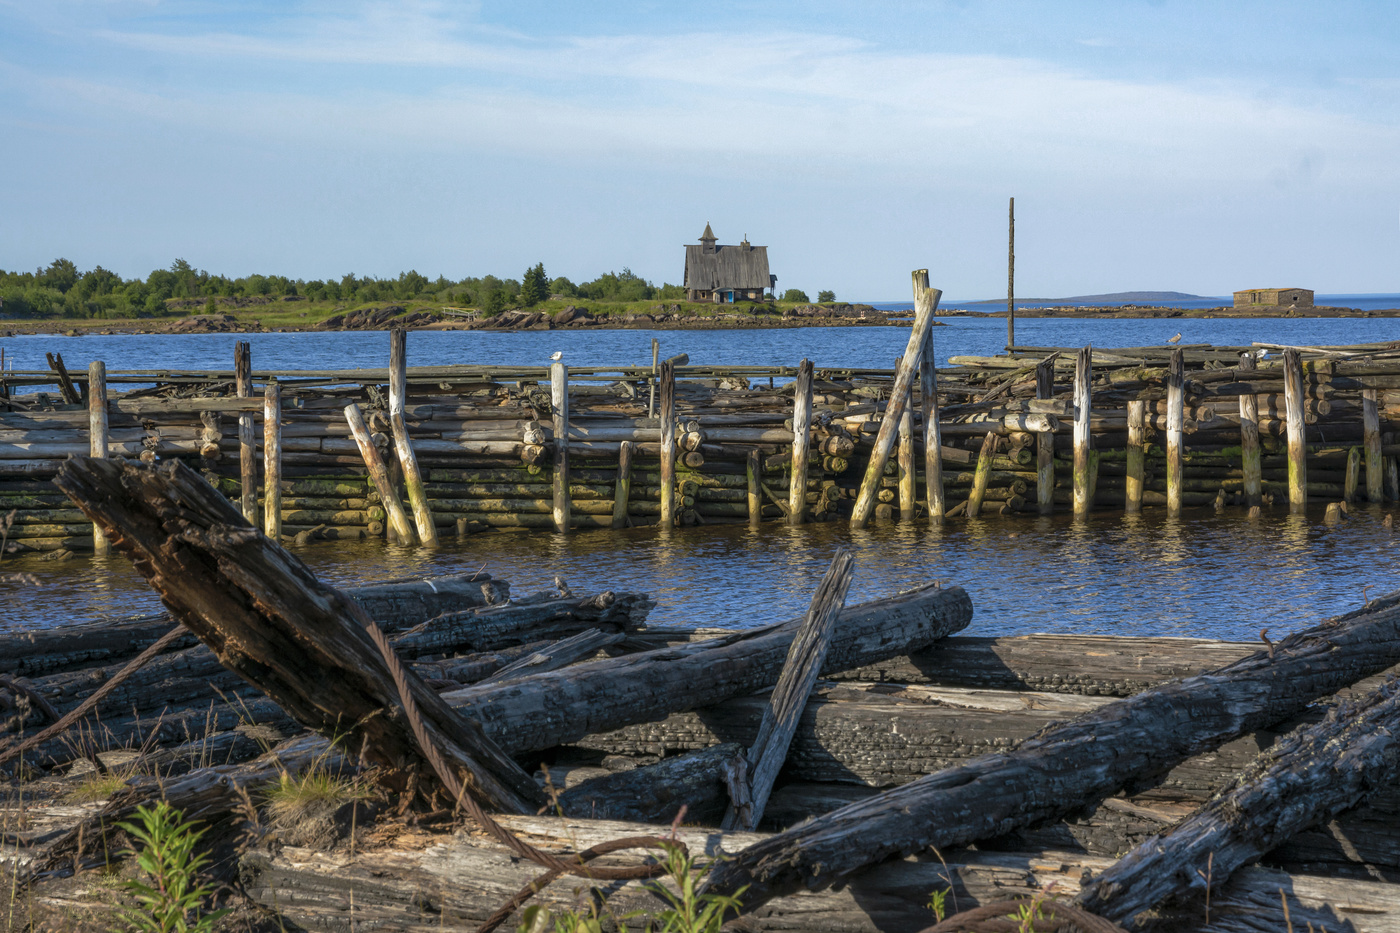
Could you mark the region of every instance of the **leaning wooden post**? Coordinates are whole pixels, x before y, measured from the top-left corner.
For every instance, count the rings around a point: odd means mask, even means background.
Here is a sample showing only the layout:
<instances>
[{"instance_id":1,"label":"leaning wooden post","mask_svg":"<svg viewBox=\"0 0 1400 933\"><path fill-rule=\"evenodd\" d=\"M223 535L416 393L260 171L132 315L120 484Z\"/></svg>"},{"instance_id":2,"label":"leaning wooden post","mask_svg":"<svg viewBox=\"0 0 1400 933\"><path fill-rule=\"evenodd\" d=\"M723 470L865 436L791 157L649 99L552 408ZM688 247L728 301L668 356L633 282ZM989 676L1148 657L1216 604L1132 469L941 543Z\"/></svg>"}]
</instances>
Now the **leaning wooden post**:
<instances>
[{"instance_id":1,"label":"leaning wooden post","mask_svg":"<svg viewBox=\"0 0 1400 933\"><path fill-rule=\"evenodd\" d=\"M907 401L909 389L941 295L941 289L928 288L921 294L922 301L917 303L915 319L904 355L896 371L890 399L875 440L873 452L859 490L851 521L852 527L861 528L866 526L874 510L880 481L896 437L903 407Z\"/></svg>"},{"instance_id":2,"label":"leaning wooden post","mask_svg":"<svg viewBox=\"0 0 1400 933\"><path fill-rule=\"evenodd\" d=\"M1242 393L1239 398L1240 411L1243 488L1246 507L1253 508L1262 504L1262 470L1257 397L1251 385L1248 391ZM1241 355L1238 368L1241 374L1254 371L1256 367L1256 359L1252 352L1246 352Z\"/></svg>"},{"instance_id":3,"label":"leaning wooden post","mask_svg":"<svg viewBox=\"0 0 1400 933\"><path fill-rule=\"evenodd\" d=\"M1073 436L1073 507L1075 516L1085 515L1092 507L1089 490L1090 482L1089 452L1091 444L1090 420L1091 408L1091 370L1092 348L1087 346L1078 351L1074 381L1073 401L1076 408Z\"/></svg>"},{"instance_id":4,"label":"leaning wooden post","mask_svg":"<svg viewBox=\"0 0 1400 933\"><path fill-rule=\"evenodd\" d=\"M1304 421L1303 378L1300 356L1297 350L1285 350L1283 358L1288 457L1289 500L1291 512L1305 511L1307 500L1306 438Z\"/></svg>"},{"instance_id":5,"label":"leaning wooden post","mask_svg":"<svg viewBox=\"0 0 1400 933\"><path fill-rule=\"evenodd\" d=\"M758 449L752 449L748 452L746 465L748 519L751 525L759 525L762 518L762 497L760 484L762 473L762 459Z\"/></svg>"},{"instance_id":6,"label":"leaning wooden post","mask_svg":"<svg viewBox=\"0 0 1400 933\"><path fill-rule=\"evenodd\" d=\"M280 384L274 380L269 380L265 387L264 404L264 533L275 541L280 540L282 495L281 484L282 471L280 426L282 405Z\"/></svg>"},{"instance_id":7,"label":"leaning wooden post","mask_svg":"<svg viewBox=\"0 0 1400 933\"><path fill-rule=\"evenodd\" d=\"M615 485L612 521L612 528L619 529L628 527L628 508L630 497L631 476L634 447L633 442L624 440L620 443L618 468Z\"/></svg>"},{"instance_id":8,"label":"leaning wooden post","mask_svg":"<svg viewBox=\"0 0 1400 933\"><path fill-rule=\"evenodd\" d=\"M240 475L241 488L240 507L245 518L250 524L257 525L256 491L258 479L257 475L254 415L252 411L242 411L239 415ZM252 382L250 345L246 342L237 342L235 348L235 380L237 398L252 398Z\"/></svg>"},{"instance_id":9,"label":"leaning wooden post","mask_svg":"<svg viewBox=\"0 0 1400 933\"><path fill-rule=\"evenodd\" d=\"M571 526L570 474L568 459L569 409L568 368L562 362L555 362L550 365L551 400L554 440L553 505L552 513L556 532L567 533Z\"/></svg>"},{"instance_id":10,"label":"leaning wooden post","mask_svg":"<svg viewBox=\"0 0 1400 933\"><path fill-rule=\"evenodd\" d=\"M1382 448L1377 393L1377 389L1363 389L1362 396L1363 438L1365 453L1366 488L1368 501L1381 504L1384 500Z\"/></svg>"},{"instance_id":11,"label":"leaning wooden post","mask_svg":"<svg viewBox=\"0 0 1400 933\"><path fill-rule=\"evenodd\" d=\"M649 395L648 418L655 418L658 371L659 349L659 340L654 337L651 341L652 355L652 373L649 383Z\"/></svg>"},{"instance_id":12,"label":"leaning wooden post","mask_svg":"<svg viewBox=\"0 0 1400 933\"><path fill-rule=\"evenodd\" d=\"M88 383L88 397L90 444L90 456L97 458L106 458L108 454L109 431L108 426L107 391L105 376L105 364L101 361L92 361L89 366ZM104 556L109 553L110 547L107 537L100 524L93 523L93 542L95 555Z\"/></svg>"},{"instance_id":13,"label":"leaning wooden post","mask_svg":"<svg viewBox=\"0 0 1400 933\"><path fill-rule=\"evenodd\" d=\"M923 345L919 361L921 413L924 436L924 465L927 504L931 523L941 522L946 510L945 494L942 474L941 431L937 394L937 379L933 338L931 333ZM922 294L930 287L927 268L913 272L913 288L916 308Z\"/></svg>"},{"instance_id":14,"label":"leaning wooden post","mask_svg":"<svg viewBox=\"0 0 1400 933\"><path fill-rule=\"evenodd\" d=\"M974 518L978 517L985 494L991 469L991 462L995 454L997 435L994 431L989 431L984 439L979 455L974 474L973 486L967 502L966 513L969 518Z\"/></svg>"},{"instance_id":15,"label":"leaning wooden post","mask_svg":"<svg viewBox=\"0 0 1400 933\"><path fill-rule=\"evenodd\" d=\"M659 371L660 460L660 522L663 528L671 528L675 521L675 475L676 453L675 394L674 365L671 360L661 362Z\"/></svg>"},{"instance_id":16,"label":"leaning wooden post","mask_svg":"<svg viewBox=\"0 0 1400 933\"><path fill-rule=\"evenodd\" d=\"M438 544L436 528L428 501L424 482L408 432L405 414L407 389L406 358L406 333L403 328L393 328L390 332L390 394L389 411L391 428L398 459L421 543L430 546Z\"/></svg>"},{"instance_id":17,"label":"leaning wooden post","mask_svg":"<svg viewBox=\"0 0 1400 933\"><path fill-rule=\"evenodd\" d=\"M396 489L390 478L383 460L374 443L358 404L352 403L344 409L345 417L359 448L372 482L381 499L390 525L400 543L408 544L413 542L413 530Z\"/></svg>"},{"instance_id":18,"label":"leaning wooden post","mask_svg":"<svg viewBox=\"0 0 1400 933\"><path fill-rule=\"evenodd\" d=\"M1054 503L1053 491L1056 483L1054 465L1054 435L1051 430L1037 432L1037 504L1039 514L1048 515L1053 513ZM1039 362L1036 368L1036 399L1050 399L1054 397L1054 367L1057 354Z\"/></svg>"},{"instance_id":19,"label":"leaning wooden post","mask_svg":"<svg viewBox=\"0 0 1400 933\"><path fill-rule=\"evenodd\" d=\"M791 742L827 654L837 616L843 607L853 574L853 557L843 548L838 550L810 605L809 609L789 647L781 674L764 711L757 736L745 759L744 774L731 782L741 793L733 795L720 829L753 831L761 819L775 781L786 759Z\"/></svg>"},{"instance_id":20,"label":"leaning wooden post","mask_svg":"<svg viewBox=\"0 0 1400 933\"><path fill-rule=\"evenodd\" d=\"M1142 400L1130 400L1127 406L1127 419L1128 435L1126 455L1125 513L1134 514L1141 512L1145 474L1146 432L1146 402Z\"/></svg>"},{"instance_id":21,"label":"leaning wooden post","mask_svg":"<svg viewBox=\"0 0 1400 933\"><path fill-rule=\"evenodd\" d=\"M793 439L787 522L796 526L803 523L806 505L807 477L811 446L811 428L813 393L813 364L809 359L803 359L799 366L794 388Z\"/></svg>"},{"instance_id":22,"label":"leaning wooden post","mask_svg":"<svg viewBox=\"0 0 1400 933\"><path fill-rule=\"evenodd\" d=\"M1178 346L1172 351L1167 378L1167 425L1166 429L1167 479L1167 501L1168 515L1179 515L1182 506L1184 405L1184 351Z\"/></svg>"}]
</instances>

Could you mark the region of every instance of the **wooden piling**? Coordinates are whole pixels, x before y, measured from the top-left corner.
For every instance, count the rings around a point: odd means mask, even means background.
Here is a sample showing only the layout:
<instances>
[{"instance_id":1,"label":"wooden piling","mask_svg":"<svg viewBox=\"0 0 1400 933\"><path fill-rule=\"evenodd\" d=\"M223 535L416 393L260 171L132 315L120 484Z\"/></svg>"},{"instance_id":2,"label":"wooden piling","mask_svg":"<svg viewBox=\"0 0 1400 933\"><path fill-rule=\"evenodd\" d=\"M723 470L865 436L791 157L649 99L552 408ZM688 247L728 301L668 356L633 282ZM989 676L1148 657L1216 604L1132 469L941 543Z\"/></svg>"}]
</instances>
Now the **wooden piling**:
<instances>
[{"instance_id":1,"label":"wooden piling","mask_svg":"<svg viewBox=\"0 0 1400 933\"><path fill-rule=\"evenodd\" d=\"M240 452L240 508L245 518L250 524L257 525L257 511L256 494L258 478L257 473L254 413L250 411L240 412L238 432ZM235 385L237 398L252 398L252 384L250 343L237 341L235 348Z\"/></svg>"},{"instance_id":2,"label":"wooden piling","mask_svg":"<svg viewBox=\"0 0 1400 933\"><path fill-rule=\"evenodd\" d=\"M983 440L974 474L973 485L967 501L966 513L969 518L977 518L986 493L992 463L995 453L998 436L995 431L989 431Z\"/></svg>"},{"instance_id":3,"label":"wooden piling","mask_svg":"<svg viewBox=\"0 0 1400 933\"><path fill-rule=\"evenodd\" d=\"M658 372L659 350L659 340L653 337L651 341L652 357L652 373L649 386L648 418L655 418Z\"/></svg>"},{"instance_id":4,"label":"wooden piling","mask_svg":"<svg viewBox=\"0 0 1400 933\"><path fill-rule=\"evenodd\" d=\"M556 531L562 533L570 531L572 516L572 506L569 488L568 438L569 424L569 396L567 367L562 362L553 362L550 367L554 443L553 486L553 517Z\"/></svg>"},{"instance_id":5,"label":"wooden piling","mask_svg":"<svg viewBox=\"0 0 1400 933\"><path fill-rule=\"evenodd\" d=\"M1146 436L1146 402L1142 400L1130 400L1127 409L1128 443L1126 454L1125 513L1134 514L1141 512L1145 474Z\"/></svg>"},{"instance_id":6,"label":"wooden piling","mask_svg":"<svg viewBox=\"0 0 1400 933\"><path fill-rule=\"evenodd\" d=\"M619 446L618 470L614 488L614 496L612 522L612 528L619 529L628 527L628 507L630 498L632 462L635 445L630 441L622 441Z\"/></svg>"},{"instance_id":7,"label":"wooden piling","mask_svg":"<svg viewBox=\"0 0 1400 933\"><path fill-rule=\"evenodd\" d=\"M1039 514L1048 515L1053 513L1055 477L1054 466L1054 434L1048 430L1036 433L1037 445L1037 502ZM1053 355L1036 366L1036 399L1048 400L1053 398L1054 366Z\"/></svg>"},{"instance_id":8,"label":"wooden piling","mask_svg":"<svg viewBox=\"0 0 1400 933\"><path fill-rule=\"evenodd\" d=\"M400 544L411 544L413 540L413 529L383 460L373 441L358 404L353 403L345 407L344 414L370 476L371 481L380 497L391 530Z\"/></svg>"},{"instance_id":9,"label":"wooden piling","mask_svg":"<svg viewBox=\"0 0 1400 933\"><path fill-rule=\"evenodd\" d=\"M1090 423L1091 410L1092 348L1087 345L1077 353L1073 392L1073 397L1076 410L1073 434L1073 509L1076 516L1087 514L1093 504L1089 496L1089 452L1092 442Z\"/></svg>"},{"instance_id":10,"label":"wooden piling","mask_svg":"<svg viewBox=\"0 0 1400 933\"><path fill-rule=\"evenodd\" d=\"M1361 447L1349 447L1344 474L1343 501L1348 504L1355 502L1359 485L1362 455Z\"/></svg>"},{"instance_id":11,"label":"wooden piling","mask_svg":"<svg viewBox=\"0 0 1400 933\"><path fill-rule=\"evenodd\" d=\"M792 450L791 475L787 521L792 525L798 525L803 522L806 509L806 499L808 467L810 452L814 367L811 360L803 359L799 365L794 390L793 431L794 438Z\"/></svg>"},{"instance_id":12,"label":"wooden piling","mask_svg":"<svg viewBox=\"0 0 1400 933\"><path fill-rule=\"evenodd\" d=\"M1180 513L1182 502L1184 414L1184 351L1179 346L1172 351L1167 376L1167 420L1166 437L1167 459L1167 502L1168 514L1175 515Z\"/></svg>"},{"instance_id":13,"label":"wooden piling","mask_svg":"<svg viewBox=\"0 0 1400 933\"><path fill-rule=\"evenodd\" d=\"M874 449L859 490L851 520L852 527L860 528L866 525L875 509L877 492L896 437L899 422L916 366L920 358L941 293L940 289L928 288L920 296L923 300L917 303L915 319L905 352L896 370L889 402L874 443Z\"/></svg>"},{"instance_id":14,"label":"wooden piling","mask_svg":"<svg viewBox=\"0 0 1400 933\"><path fill-rule=\"evenodd\" d=\"M427 498L424 482L408 432L405 416L405 400L407 395L406 332L400 327L390 330L390 403L389 408L390 422L397 458L401 468L405 487L413 513L420 543L431 547L438 543L436 527Z\"/></svg>"},{"instance_id":15,"label":"wooden piling","mask_svg":"<svg viewBox=\"0 0 1400 933\"><path fill-rule=\"evenodd\" d=\"M897 457L900 518L904 522L913 519L916 505L916 472L914 450L912 411L912 399L907 399L900 420Z\"/></svg>"},{"instance_id":16,"label":"wooden piling","mask_svg":"<svg viewBox=\"0 0 1400 933\"><path fill-rule=\"evenodd\" d=\"M1306 436L1304 418L1303 375L1298 350L1284 350L1283 360L1288 460L1289 500L1291 512L1305 511L1307 500Z\"/></svg>"},{"instance_id":17,"label":"wooden piling","mask_svg":"<svg viewBox=\"0 0 1400 933\"><path fill-rule=\"evenodd\" d=\"M1007 350L1015 346L1014 327L1015 322L1014 289L1014 196L1009 202L1008 253L1008 287L1007 310Z\"/></svg>"},{"instance_id":18,"label":"wooden piling","mask_svg":"<svg viewBox=\"0 0 1400 933\"><path fill-rule=\"evenodd\" d=\"M924 443L925 492L928 506L930 521L936 523L941 521L946 511L941 449L942 445L936 369L934 355L934 342L931 334L924 344L920 359L920 377L921 409ZM927 270L921 270L923 274L922 290L928 289Z\"/></svg>"},{"instance_id":19,"label":"wooden piling","mask_svg":"<svg viewBox=\"0 0 1400 933\"><path fill-rule=\"evenodd\" d=\"M1250 391L1239 395L1240 428L1245 505L1250 508L1259 506L1262 501L1262 470L1257 396ZM1240 355L1238 367L1242 379L1247 378L1244 374L1256 370L1256 359L1251 351Z\"/></svg>"},{"instance_id":20,"label":"wooden piling","mask_svg":"<svg viewBox=\"0 0 1400 933\"><path fill-rule=\"evenodd\" d=\"M264 518L264 533L275 541L280 541L282 498L281 480L282 472L281 443L281 428L282 407L280 384L275 380L269 380L265 387L264 402L264 488L263 492Z\"/></svg>"},{"instance_id":21,"label":"wooden piling","mask_svg":"<svg viewBox=\"0 0 1400 933\"><path fill-rule=\"evenodd\" d=\"M668 360L661 363L658 376L660 403L659 407L660 429L660 521L663 528L673 527L676 518L675 509L676 428L675 419L675 386L674 365Z\"/></svg>"},{"instance_id":22,"label":"wooden piling","mask_svg":"<svg viewBox=\"0 0 1400 933\"><path fill-rule=\"evenodd\" d=\"M751 525L756 526L761 523L762 515L762 493L761 489L762 461L761 455L757 449L751 449L747 455L746 464L747 498L748 519Z\"/></svg>"},{"instance_id":23,"label":"wooden piling","mask_svg":"<svg viewBox=\"0 0 1400 933\"><path fill-rule=\"evenodd\" d=\"M1384 473L1377 391L1376 389L1362 389L1363 440L1365 451L1366 489L1368 501L1375 503L1384 502Z\"/></svg>"},{"instance_id":24,"label":"wooden piling","mask_svg":"<svg viewBox=\"0 0 1400 933\"><path fill-rule=\"evenodd\" d=\"M89 455L96 458L106 458L108 454L108 423L107 394L105 364L101 361L92 361L89 367L88 384L89 434ZM93 542L95 555L103 556L109 553L110 546L105 533L99 524L93 523Z\"/></svg>"}]
</instances>

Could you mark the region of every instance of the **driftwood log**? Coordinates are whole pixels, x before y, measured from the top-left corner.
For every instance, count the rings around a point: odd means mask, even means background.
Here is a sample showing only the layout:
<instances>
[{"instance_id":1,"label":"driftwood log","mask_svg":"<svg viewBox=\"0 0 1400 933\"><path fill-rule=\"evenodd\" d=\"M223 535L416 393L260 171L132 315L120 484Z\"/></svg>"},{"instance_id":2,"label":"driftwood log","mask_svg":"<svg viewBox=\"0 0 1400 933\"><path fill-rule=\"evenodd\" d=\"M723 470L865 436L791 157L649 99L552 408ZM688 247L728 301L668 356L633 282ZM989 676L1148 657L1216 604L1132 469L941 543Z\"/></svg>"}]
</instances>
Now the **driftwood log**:
<instances>
[{"instance_id":1,"label":"driftwood log","mask_svg":"<svg viewBox=\"0 0 1400 933\"><path fill-rule=\"evenodd\" d=\"M537 601L532 597L505 605L485 606L441 615L393 638L391 642L401 658L448 652L493 650L537 641L562 639L593 629L615 632L628 632L637 628L656 604L644 594L614 593L610 591L585 598L571 596Z\"/></svg>"},{"instance_id":2,"label":"driftwood log","mask_svg":"<svg viewBox=\"0 0 1400 933\"><path fill-rule=\"evenodd\" d=\"M157 467L87 458L67 461L55 481L109 537L147 579L173 614L213 650L225 666L265 692L292 717L326 736L344 737L371 760L396 769L420 767L422 760L385 663L364 627L371 624L361 609L340 592L320 583L299 559L248 525L231 504L196 473L175 460ZM526 813L545 802L535 783L469 721L453 713L420 679L405 673L437 749L465 776L471 793L498 809Z\"/></svg>"},{"instance_id":3,"label":"driftwood log","mask_svg":"<svg viewBox=\"0 0 1400 933\"><path fill-rule=\"evenodd\" d=\"M708 882L712 890L730 892L746 885L749 907L803 886L824 885L897 854L969 843L1056 818L1109 795L1131 781L1173 767L1189 757L1296 714L1314 700L1400 661L1400 594L1390 594L1360 609L1289 637L1263 651L1212 672L1153 688L1068 722L1049 727L1010 752L989 754L837 811L764 841L717 867Z\"/></svg>"}]
</instances>

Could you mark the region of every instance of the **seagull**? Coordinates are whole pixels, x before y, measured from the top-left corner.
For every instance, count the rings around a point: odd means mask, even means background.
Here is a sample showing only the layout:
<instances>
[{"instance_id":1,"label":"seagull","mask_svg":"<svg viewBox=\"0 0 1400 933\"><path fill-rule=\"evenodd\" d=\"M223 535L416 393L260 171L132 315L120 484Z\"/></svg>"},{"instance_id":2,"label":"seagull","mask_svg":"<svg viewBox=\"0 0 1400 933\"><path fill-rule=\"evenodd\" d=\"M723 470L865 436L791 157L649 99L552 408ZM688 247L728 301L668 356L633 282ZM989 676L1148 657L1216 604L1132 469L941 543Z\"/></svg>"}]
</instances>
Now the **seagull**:
<instances>
[{"instance_id":1,"label":"seagull","mask_svg":"<svg viewBox=\"0 0 1400 933\"><path fill-rule=\"evenodd\" d=\"M553 361L557 361L561 360L562 356L562 351L555 351L550 358Z\"/></svg>"},{"instance_id":2,"label":"seagull","mask_svg":"<svg viewBox=\"0 0 1400 933\"><path fill-rule=\"evenodd\" d=\"M1179 331L1176 335L1168 339L1167 342L1170 344L1176 344L1182 339L1182 335Z\"/></svg>"}]
</instances>

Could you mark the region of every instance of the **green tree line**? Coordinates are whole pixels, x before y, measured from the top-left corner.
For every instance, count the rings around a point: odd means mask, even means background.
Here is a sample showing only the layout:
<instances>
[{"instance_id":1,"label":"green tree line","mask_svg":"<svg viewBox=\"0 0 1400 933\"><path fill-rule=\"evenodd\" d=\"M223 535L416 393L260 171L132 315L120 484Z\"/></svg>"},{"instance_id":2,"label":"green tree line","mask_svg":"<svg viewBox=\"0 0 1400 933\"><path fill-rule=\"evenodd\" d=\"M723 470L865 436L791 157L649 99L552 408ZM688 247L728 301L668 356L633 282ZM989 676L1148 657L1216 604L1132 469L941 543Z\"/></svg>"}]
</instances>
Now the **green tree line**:
<instances>
[{"instance_id":1,"label":"green tree line","mask_svg":"<svg viewBox=\"0 0 1400 933\"><path fill-rule=\"evenodd\" d=\"M153 270L147 277L127 279L99 265L83 273L73 262L61 258L34 272L0 272L0 313L7 317L125 318L165 314L170 299L202 299L200 306L189 307L191 314L212 308L212 299L263 296L275 298L298 297L317 302L333 302L350 307L370 302L424 300L449 305L481 307L491 313L510 307L531 307L552 297L620 302L646 300L684 300L684 287L670 284L657 285L625 268L577 285L564 276L550 278L541 262L527 270L520 279L485 276L455 280L440 276L432 280L413 269L393 278L360 277L350 272L338 279L316 280L257 274L234 278L195 268L179 258L169 268Z\"/></svg>"}]
</instances>

